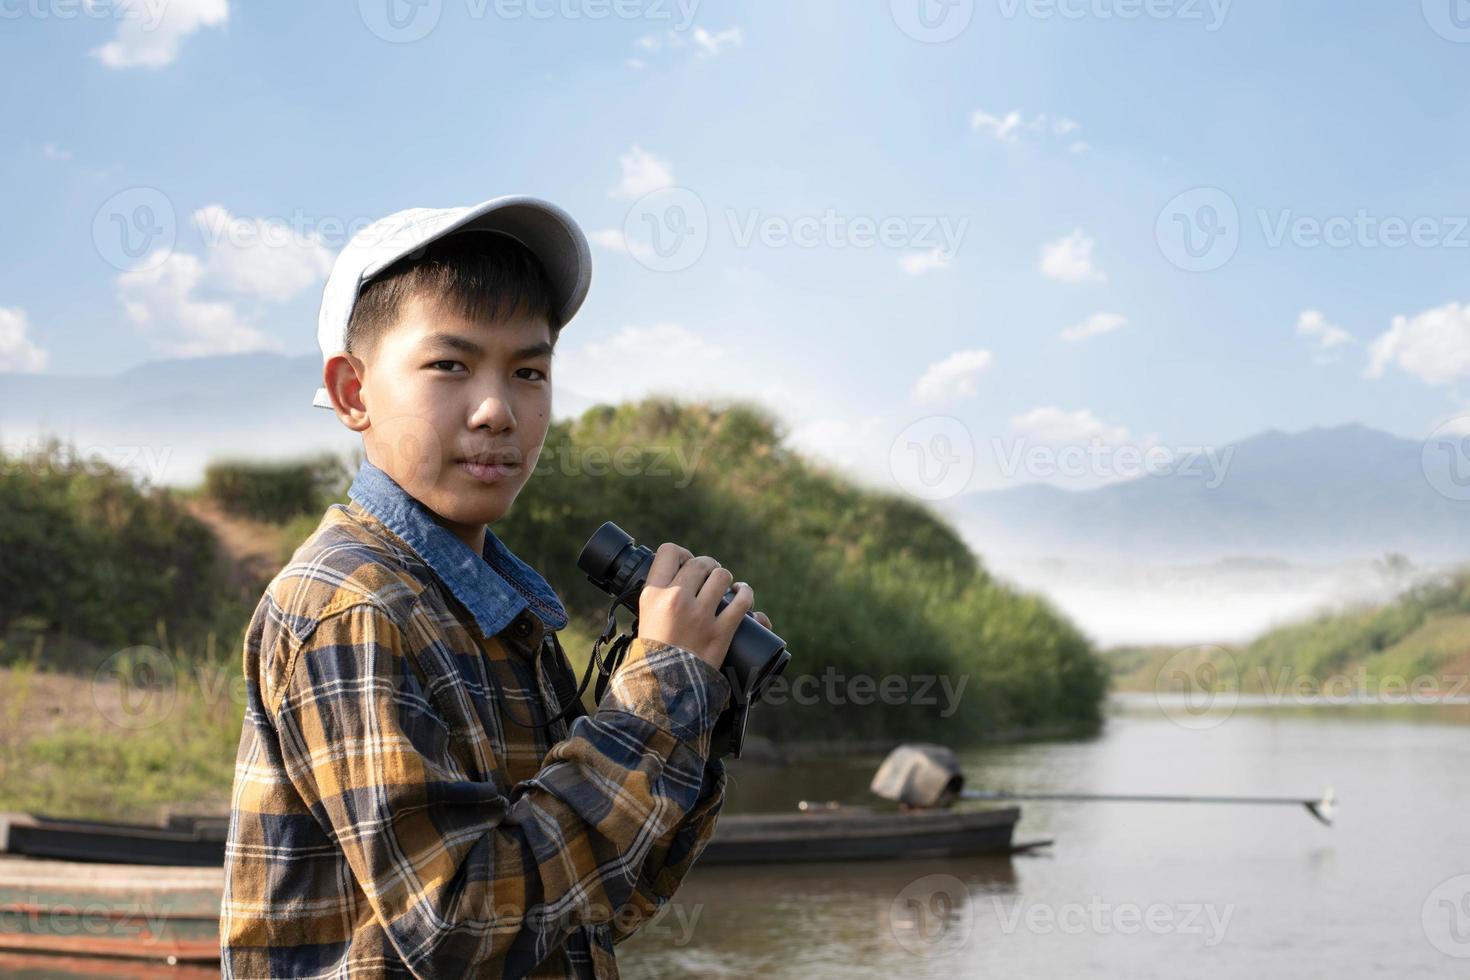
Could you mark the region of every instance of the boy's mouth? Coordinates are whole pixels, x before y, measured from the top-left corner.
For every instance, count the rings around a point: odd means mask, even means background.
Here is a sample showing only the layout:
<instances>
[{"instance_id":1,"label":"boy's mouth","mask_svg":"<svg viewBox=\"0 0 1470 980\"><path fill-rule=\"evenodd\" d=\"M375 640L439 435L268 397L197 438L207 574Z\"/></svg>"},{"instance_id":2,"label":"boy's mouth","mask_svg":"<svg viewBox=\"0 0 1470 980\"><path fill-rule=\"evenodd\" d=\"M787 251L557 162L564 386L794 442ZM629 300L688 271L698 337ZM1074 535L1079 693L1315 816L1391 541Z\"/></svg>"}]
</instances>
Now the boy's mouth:
<instances>
[{"instance_id":1,"label":"boy's mouth","mask_svg":"<svg viewBox=\"0 0 1470 980\"><path fill-rule=\"evenodd\" d=\"M519 455L512 451L478 453L455 460L460 468L477 479L486 482L495 482L515 474L520 468Z\"/></svg>"}]
</instances>

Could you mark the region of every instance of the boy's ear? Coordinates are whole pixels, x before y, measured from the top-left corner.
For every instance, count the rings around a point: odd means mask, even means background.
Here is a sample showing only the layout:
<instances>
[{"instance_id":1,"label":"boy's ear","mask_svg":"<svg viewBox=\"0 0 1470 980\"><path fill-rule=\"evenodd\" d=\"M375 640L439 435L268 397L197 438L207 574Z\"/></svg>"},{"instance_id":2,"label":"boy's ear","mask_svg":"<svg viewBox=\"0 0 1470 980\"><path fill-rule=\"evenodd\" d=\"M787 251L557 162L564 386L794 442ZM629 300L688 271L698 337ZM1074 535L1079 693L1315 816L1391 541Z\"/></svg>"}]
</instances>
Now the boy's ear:
<instances>
[{"instance_id":1,"label":"boy's ear","mask_svg":"<svg viewBox=\"0 0 1470 980\"><path fill-rule=\"evenodd\" d=\"M365 403L362 397L362 382L365 372L365 366L362 360L353 354L342 352L332 356L325 362L323 372L323 383L332 402L333 408L340 421L350 429L360 432L368 428L370 422Z\"/></svg>"}]
</instances>

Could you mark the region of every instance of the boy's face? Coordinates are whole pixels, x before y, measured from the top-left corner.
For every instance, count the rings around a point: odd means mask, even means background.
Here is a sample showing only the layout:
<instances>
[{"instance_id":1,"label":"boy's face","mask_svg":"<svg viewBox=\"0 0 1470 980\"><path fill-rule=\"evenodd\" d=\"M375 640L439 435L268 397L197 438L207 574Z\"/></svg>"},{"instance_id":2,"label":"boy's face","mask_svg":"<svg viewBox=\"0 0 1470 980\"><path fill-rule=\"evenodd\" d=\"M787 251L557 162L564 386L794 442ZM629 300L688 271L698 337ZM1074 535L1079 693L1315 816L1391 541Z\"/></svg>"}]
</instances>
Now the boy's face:
<instances>
[{"instance_id":1,"label":"boy's face","mask_svg":"<svg viewBox=\"0 0 1470 980\"><path fill-rule=\"evenodd\" d=\"M362 432L367 458L438 516L441 522L478 552L483 542L483 526L501 519L534 469L552 416L551 331L547 320L520 312L497 322L473 321L415 297L404 304L399 321L384 331L359 368L361 418L346 423Z\"/></svg>"}]
</instances>

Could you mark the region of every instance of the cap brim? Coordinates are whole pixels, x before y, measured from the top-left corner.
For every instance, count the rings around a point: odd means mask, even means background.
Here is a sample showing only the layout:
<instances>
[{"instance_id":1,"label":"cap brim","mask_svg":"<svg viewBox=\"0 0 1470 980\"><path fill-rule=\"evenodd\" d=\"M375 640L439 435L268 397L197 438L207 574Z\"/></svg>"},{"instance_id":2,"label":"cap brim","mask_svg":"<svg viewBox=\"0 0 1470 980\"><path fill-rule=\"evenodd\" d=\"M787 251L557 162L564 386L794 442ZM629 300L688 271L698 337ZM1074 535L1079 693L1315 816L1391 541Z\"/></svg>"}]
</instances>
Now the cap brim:
<instances>
[{"instance_id":1,"label":"cap brim","mask_svg":"<svg viewBox=\"0 0 1470 980\"><path fill-rule=\"evenodd\" d=\"M571 320L582 306L590 287L591 271L591 254L587 239L572 217L556 205L532 197L509 197L496 199L476 207L434 240L465 231L493 231L507 234L521 242L540 260L551 282L558 304L560 322L564 324Z\"/></svg>"}]
</instances>

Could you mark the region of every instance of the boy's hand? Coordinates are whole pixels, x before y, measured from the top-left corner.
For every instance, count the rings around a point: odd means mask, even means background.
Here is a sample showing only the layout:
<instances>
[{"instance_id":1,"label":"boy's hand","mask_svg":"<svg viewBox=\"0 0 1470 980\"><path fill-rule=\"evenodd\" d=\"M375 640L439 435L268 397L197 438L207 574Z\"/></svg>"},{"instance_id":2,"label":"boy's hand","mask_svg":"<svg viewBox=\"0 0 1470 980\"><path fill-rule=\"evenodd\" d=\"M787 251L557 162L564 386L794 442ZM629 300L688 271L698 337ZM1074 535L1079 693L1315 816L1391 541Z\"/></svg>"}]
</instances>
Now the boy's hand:
<instances>
[{"instance_id":1,"label":"boy's hand","mask_svg":"<svg viewBox=\"0 0 1470 980\"><path fill-rule=\"evenodd\" d=\"M722 666L741 618L753 608L754 592L746 582L734 583L732 574L710 556L695 556L687 549L667 541L658 548L639 601L639 633L643 638L688 649L717 669ZM733 582L737 591L727 606L716 615L716 607ZM769 629L769 620L760 612L753 616Z\"/></svg>"}]
</instances>

